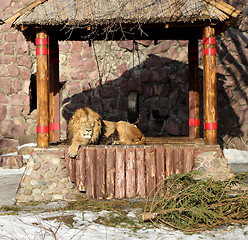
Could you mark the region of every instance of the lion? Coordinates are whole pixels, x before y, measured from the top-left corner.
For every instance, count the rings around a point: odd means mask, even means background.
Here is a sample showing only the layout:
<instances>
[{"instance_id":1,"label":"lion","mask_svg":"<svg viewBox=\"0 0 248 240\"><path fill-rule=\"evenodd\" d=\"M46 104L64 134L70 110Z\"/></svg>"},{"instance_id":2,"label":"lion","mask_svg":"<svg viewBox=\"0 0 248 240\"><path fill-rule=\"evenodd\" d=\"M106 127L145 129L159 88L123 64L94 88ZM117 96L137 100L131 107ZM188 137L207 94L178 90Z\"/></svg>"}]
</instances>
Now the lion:
<instances>
[{"instance_id":1,"label":"lion","mask_svg":"<svg viewBox=\"0 0 248 240\"><path fill-rule=\"evenodd\" d=\"M134 125L124 121L114 122L103 120L100 115L88 107L79 108L73 115L69 121L67 128L67 139L66 141L69 146L68 151L69 157L74 158L77 156L78 150L81 146L84 146L93 144L106 144L104 145L113 144L120 145L141 144L145 144L145 137L138 128Z\"/></svg>"}]
</instances>

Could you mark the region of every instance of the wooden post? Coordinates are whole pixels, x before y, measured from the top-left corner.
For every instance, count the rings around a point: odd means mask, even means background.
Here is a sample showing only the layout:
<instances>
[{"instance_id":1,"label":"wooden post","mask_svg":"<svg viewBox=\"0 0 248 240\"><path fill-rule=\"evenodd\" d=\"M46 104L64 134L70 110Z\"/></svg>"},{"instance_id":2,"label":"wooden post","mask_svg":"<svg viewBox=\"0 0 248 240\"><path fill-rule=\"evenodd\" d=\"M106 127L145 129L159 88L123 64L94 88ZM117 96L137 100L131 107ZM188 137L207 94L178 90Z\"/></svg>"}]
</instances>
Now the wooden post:
<instances>
[{"instance_id":1,"label":"wooden post","mask_svg":"<svg viewBox=\"0 0 248 240\"><path fill-rule=\"evenodd\" d=\"M215 31L213 27L209 26L204 28L204 37L203 41L204 49L203 47L204 63L204 135L205 143L209 145L213 145L217 144L217 94L216 71L216 62Z\"/></svg>"},{"instance_id":2,"label":"wooden post","mask_svg":"<svg viewBox=\"0 0 248 240\"><path fill-rule=\"evenodd\" d=\"M50 123L49 127L50 135L50 142L58 142L60 139L60 101L59 92L60 88L59 83L59 50L58 41L53 37L51 37L49 43L49 80L50 84L49 97L49 109Z\"/></svg>"},{"instance_id":3,"label":"wooden post","mask_svg":"<svg viewBox=\"0 0 248 240\"><path fill-rule=\"evenodd\" d=\"M198 41L197 37L189 40L188 51L189 73L189 138L199 138L200 136L200 129L199 108L199 85L198 64Z\"/></svg>"},{"instance_id":4,"label":"wooden post","mask_svg":"<svg viewBox=\"0 0 248 240\"><path fill-rule=\"evenodd\" d=\"M38 28L36 36L36 49L37 69L36 73L37 89L37 147L49 147L49 121L48 98L48 44L48 38L46 30Z\"/></svg>"}]
</instances>

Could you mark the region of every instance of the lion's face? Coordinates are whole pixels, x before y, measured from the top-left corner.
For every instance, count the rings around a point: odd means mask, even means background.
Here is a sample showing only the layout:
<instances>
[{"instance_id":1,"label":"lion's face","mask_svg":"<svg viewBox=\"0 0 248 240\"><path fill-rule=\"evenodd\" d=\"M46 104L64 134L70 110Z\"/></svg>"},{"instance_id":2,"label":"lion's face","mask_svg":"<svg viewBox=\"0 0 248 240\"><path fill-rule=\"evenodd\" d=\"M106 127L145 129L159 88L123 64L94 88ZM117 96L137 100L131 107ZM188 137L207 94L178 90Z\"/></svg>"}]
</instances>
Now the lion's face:
<instances>
[{"instance_id":1,"label":"lion's face","mask_svg":"<svg viewBox=\"0 0 248 240\"><path fill-rule=\"evenodd\" d=\"M84 146L89 144L93 144L97 143L101 133L102 123L102 121L100 115L89 108L85 107L85 108L78 109L74 114L70 120L67 127L67 143L70 145L69 150L69 156L74 158L77 154L79 146Z\"/></svg>"},{"instance_id":2,"label":"lion's face","mask_svg":"<svg viewBox=\"0 0 248 240\"><path fill-rule=\"evenodd\" d=\"M81 133L83 138L89 140L91 140L94 132L94 128L95 124L94 122L90 123L86 122L87 123L82 124Z\"/></svg>"}]
</instances>

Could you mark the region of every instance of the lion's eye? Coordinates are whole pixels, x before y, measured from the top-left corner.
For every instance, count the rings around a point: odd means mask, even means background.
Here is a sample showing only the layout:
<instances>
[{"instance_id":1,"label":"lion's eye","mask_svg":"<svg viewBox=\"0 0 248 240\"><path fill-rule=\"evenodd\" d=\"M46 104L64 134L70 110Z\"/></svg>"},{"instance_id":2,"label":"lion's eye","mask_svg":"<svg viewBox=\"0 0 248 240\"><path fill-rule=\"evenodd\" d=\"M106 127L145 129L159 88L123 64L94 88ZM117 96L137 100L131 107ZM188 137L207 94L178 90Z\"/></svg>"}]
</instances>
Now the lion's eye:
<instances>
[{"instance_id":1,"label":"lion's eye","mask_svg":"<svg viewBox=\"0 0 248 240\"><path fill-rule=\"evenodd\" d=\"M91 124L92 128L94 125L92 122Z\"/></svg>"}]
</instances>

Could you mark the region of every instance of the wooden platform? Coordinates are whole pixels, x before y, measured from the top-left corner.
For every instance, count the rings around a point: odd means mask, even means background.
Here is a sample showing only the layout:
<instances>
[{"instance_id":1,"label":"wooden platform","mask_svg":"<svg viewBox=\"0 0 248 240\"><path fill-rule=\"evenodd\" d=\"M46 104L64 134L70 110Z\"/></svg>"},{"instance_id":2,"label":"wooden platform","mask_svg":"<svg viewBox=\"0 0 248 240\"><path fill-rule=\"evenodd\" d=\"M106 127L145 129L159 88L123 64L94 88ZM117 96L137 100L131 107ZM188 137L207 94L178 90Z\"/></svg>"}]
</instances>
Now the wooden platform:
<instances>
[{"instance_id":1,"label":"wooden platform","mask_svg":"<svg viewBox=\"0 0 248 240\"><path fill-rule=\"evenodd\" d=\"M219 145L205 146L203 139L198 139L180 138L147 138L147 145L120 145L116 146L110 145L105 146L101 145L89 146L80 148L78 155L75 159L68 158L67 148L65 148L65 157L67 165L67 170L70 177L71 181L75 183L79 190L86 192L87 197L101 199L105 198L109 199L114 198L118 199L138 197L146 197L148 194L153 195L157 185L167 176L176 173L184 173L192 170L196 156L200 153L206 151L221 151Z\"/></svg>"}]
</instances>

